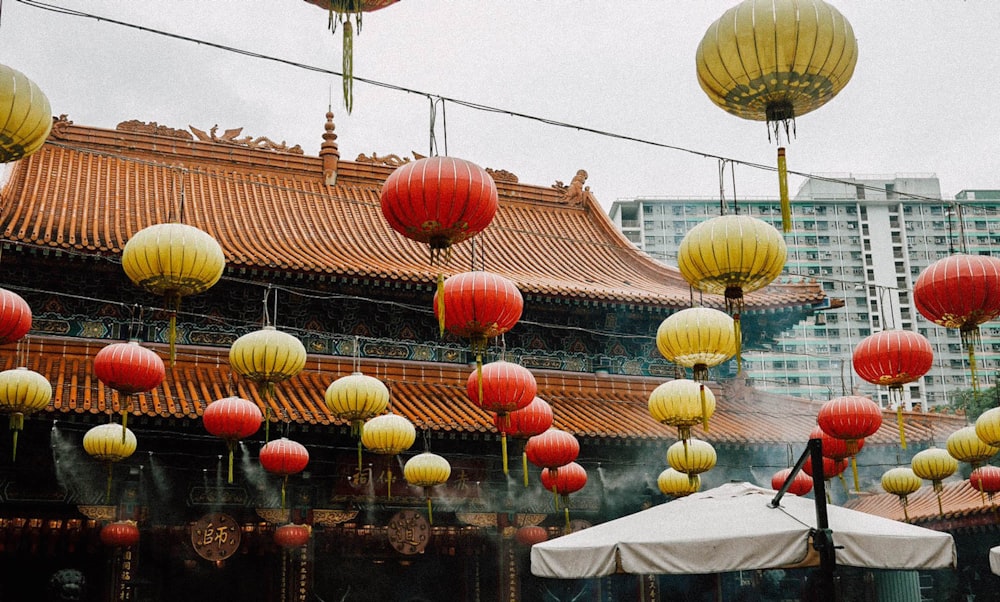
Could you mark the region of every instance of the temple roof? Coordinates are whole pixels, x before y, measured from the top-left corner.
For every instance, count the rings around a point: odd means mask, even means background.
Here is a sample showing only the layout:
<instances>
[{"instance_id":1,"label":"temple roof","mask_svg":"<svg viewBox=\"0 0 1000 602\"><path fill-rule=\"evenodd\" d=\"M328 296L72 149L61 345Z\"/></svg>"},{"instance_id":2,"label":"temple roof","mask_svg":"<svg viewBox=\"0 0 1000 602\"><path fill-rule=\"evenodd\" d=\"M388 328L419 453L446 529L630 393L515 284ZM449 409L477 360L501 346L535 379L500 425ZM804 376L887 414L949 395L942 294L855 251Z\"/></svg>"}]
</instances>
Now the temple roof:
<instances>
[{"instance_id":1,"label":"temple roof","mask_svg":"<svg viewBox=\"0 0 1000 602\"><path fill-rule=\"evenodd\" d=\"M386 177L405 160L394 156L340 162L330 115L320 157L305 156L300 149L261 137L241 136L242 128L224 131L178 130L153 123L123 122L116 131L75 125L64 117L56 121L50 138L41 151L13 165L1 198L0 231L6 241L86 253L117 255L133 233L149 225L180 219L213 235L223 247L230 273L248 269L287 275L309 275L431 285L440 269L430 264L428 248L394 232L380 213L379 190ZM502 170L491 170L500 192L500 209L491 226L474 240L455 245L444 274L463 272L472 264L473 243L477 245L477 265L483 256L486 270L512 278L525 296L652 307L681 308L691 305L691 290L675 267L663 265L635 248L615 228L578 175L570 185L534 186L518 183L516 177ZM817 305L825 296L815 281L774 284L747 297L747 310ZM722 298L706 295L705 304L722 305Z\"/></svg>"},{"instance_id":2,"label":"temple roof","mask_svg":"<svg viewBox=\"0 0 1000 602\"><path fill-rule=\"evenodd\" d=\"M538 384L538 396L550 403L555 414L554 426L586 439L606 442L675 441L677 430L654 421L648 411L648 396L663 378L531 370ZM465 365L391 360L360 360L359 370L382 381L390 388L393 411L410 419L418 429L442 433L495 435L491 415L469 401L464 385L474 368ZM711 384L719 402L707 432L695 426L691 434L716 444L751 445L807 441L821 403L761 392L748 386ZM132 415L154 418L197 420L209 402L234 394L254 401L263 408L264 401L255 385L234 374L228 364L228 349L179 346L176 364L168 368L165 382L151 392L132 396ZM30 338L27 367L48 377L55 392L48 413L98 416L118 409L118 394L102 385L93 372L93 358L109 341L44 336ZM273 419L297 424L345 426L347 422L331 415L324 402L324 392L332 381L355 371L354 359L340 356L310 355L301 374L277 385L269 404ZM906 439L916 443L943 439L966 423L963 417L906 413ZM894 412L886 412L881 430L865 440L868 445L896 445L898 436ZM0 369L14 368L13 344L0 347ZM166 345L143 344L166 357Z\"/></svg>"},{"instance_id":3,"label":"temple roof","mask_svg":"<svg viewBox=\"0 0 1000 602\"><path fill-rule=\"evenodd\" d=\"M844 505L855 510L903 522L908 514L911 523L934 529L949 531L986 525L995 525L997 520L996 497L983 494L974 488L967 479L960 479L956 476L943 483L940 495L940 509L938 505L938 497L929 483L913 494L907 496L907 509L905 515L900 497L887 493L869 495L851 500Z\"/></svg>"}]
</instances>

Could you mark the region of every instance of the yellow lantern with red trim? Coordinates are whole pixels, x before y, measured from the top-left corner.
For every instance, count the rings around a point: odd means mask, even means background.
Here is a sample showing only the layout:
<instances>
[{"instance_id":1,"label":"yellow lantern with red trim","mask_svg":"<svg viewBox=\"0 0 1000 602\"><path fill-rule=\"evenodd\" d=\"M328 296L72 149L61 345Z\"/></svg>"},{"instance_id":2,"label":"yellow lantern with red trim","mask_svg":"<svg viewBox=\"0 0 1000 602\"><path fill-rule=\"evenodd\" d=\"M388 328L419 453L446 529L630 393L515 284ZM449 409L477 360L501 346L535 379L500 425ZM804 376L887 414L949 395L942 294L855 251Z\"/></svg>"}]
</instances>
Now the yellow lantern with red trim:
<instances>
[{"instance_id":1,"label":"yellow lantern with red trim","mask_svg":"<svg viewBox=\"0 0 1000 602\"><path fill-rule=\"evenodd\" d=\"M19 432L23 429L25 416L45 408L52 399L52 387L48 380L40 374L25 367L19 367L0 372L0 411L10 413L9 428L12 432L12 461L16 461L17 444Z\"/></svg>"},{"instance_id":2,"label":"yellow lantern with red trim","mask_svg":"<svg viewBox=\"0 0 1000 602\"><path fill-rule=\"evenodd\" d=\"M305 366L307 355L305 348L299 340L290 334L277 330L274 326L268 325L261 329L241 336L232 344L229 353L229 362L233 370L257 385L265 407L265 441L269 441L269 429L272 399L275 385L299 374Z\"/></svg>"},{"instance_id":3,"label":"yellow lantern with red trim","mask_svg":"<svg viewBox=\"0 0 1000 602\"><path fill-rule=\"evenodd\" d=\"M725 313L716 309L704 307L692 307L678 312L663 320L657 330L656 339L657 347L664 358L683 367L692 369L694 381L707 381L709 369L728 361L737 353L737 346L733 319Z\"/></svg>"},{"instance_id":4,"label":"yellow lantern with red trim","mask_svg":"<svg viewBox=\"0 0 1000 602\"><path fill-rule=\"evenodd\" d=\"M398 414L388 413L370 419L364 425L361 436L361 441L364 447L374 453L389 456L394 456L412 447L416 439L416 429L410 420ZM393 477L391 464L387 472L387 497L391 498L391 488Z\"/></svg>"},{"instance_id":5,"label":"yellow lantern with red trim","mask_svg":"<svg viewBox=\"0 0 1000 602\"><path fill-rule=\"evenodd\" d=\"M663 424L676 427L678 431L678 438L686 443L690 438L690 428L699 423L707 432L709 419L714 413L716 406L716 399L714 393L702 383L686 379L676 379L662 384L655 388L649 397L648 410L653 418Z\"/></svg>"},{"instance_id":6,"label":"yellow lantern with red trim","mask_svg":"<svg viewBox=\"0 0 1000 602\"><path fill-rule=\"evenodd\" d=\"M922 479L931 481L936 494L940 513L943 517L943 510L941 498L943 487L942 481L955 473L958 468L958 461L949 454L947 450L935 447L931 447L915 454L911 461L911 467L915 475Z\"/></svg>"},{"instance_id":7,"label":"yellow lantern with red trim","mask_svg":"<svg viewBox=\"0 0 1000 602\"><path fill-rule=\"evenodd\" d=\"M898 496L902 505L906 522L909 522L908 509L908 495L914 493L920 489L922 485L922 480L910 467L897 467L888 470L881 476L881 485L884 490L889 493Z\"/></svg>"},{"instance_id":8,"label":"yellow lantern with red trim","mask_svg":"<svg viewBox=\"0 0 1000 602\"><path fill-rule=\"evenodd\" d=\"M428 521L433 524L432 504L429 489L435 486L443 484L447 481L451 473L450 463L443 457L429 452L424 452L409 459L404 465L403 472L405 481L412 486L423 488L427 499Z\"/></svg>"}]
</instances>

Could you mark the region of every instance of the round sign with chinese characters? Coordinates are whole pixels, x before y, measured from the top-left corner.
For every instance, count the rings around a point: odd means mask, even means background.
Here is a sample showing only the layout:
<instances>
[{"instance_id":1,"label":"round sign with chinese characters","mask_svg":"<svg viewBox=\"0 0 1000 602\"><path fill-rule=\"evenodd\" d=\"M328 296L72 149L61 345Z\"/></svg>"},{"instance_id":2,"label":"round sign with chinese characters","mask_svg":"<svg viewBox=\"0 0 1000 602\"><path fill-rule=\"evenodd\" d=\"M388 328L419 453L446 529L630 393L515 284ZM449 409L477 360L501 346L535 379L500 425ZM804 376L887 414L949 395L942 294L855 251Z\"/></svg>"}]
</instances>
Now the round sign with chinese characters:
<instances>
[{"instance_id":1,"label":"round sign with chinese characters","mask_svg":"<svg viewBox=\"0 0 1000 602\"><path fill-rule=\"evenodd\" d=\"M210 513L202 517L191 526L191 540L196 553L201 557L210 561L219 561L227 559L234 554L239 547L241 540L241 531L239 526L233 518L223 513Z\"/></svg>"},{"instance_id":2,"label":"round sign with chinese characters","mask_svg":"<svg viewBox=\"0 0 1000 602\"><path fill-rule=\"evenodd\" d=\"M423 553L430 537L430 527L427 519L417 511L408 509L399 511L393 516L388 525L388 534L389 542L396 551L408 555Z\"/></svg>"}]
</instances>

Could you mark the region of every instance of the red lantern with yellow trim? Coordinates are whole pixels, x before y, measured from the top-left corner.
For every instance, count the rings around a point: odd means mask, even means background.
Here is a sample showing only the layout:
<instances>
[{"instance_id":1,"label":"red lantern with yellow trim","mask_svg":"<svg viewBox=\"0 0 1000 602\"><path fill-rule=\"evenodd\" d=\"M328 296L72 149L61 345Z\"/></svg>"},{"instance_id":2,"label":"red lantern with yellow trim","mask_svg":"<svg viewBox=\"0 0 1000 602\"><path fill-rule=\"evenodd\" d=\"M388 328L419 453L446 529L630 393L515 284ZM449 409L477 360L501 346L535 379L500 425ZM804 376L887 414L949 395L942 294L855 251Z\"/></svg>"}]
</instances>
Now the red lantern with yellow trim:
<instances>
[{"instance_id":1,"label":"red lantern with yellow trim","mask_svg":"<svg viewBox=\"0 0 1000 602\"><path fill-rule=\"evenodd\" d=\"M122 521L117 521L106 524L100 531L100 538L102 543L110 547L127 547L132 546L138 543L140 539L140 532L135 521L124 520Z\"/></svg>"},{"instance_id":2,"label":"red lantern with yellow trim","mask_svg":"<svg viewBox=\"0 0 1000 602\"><path fill-rule=\"evenodd\" d=\"M801 471L797 472L788 489L787 492L798 496L802 496L808 494L812 490L813 484L811 476ZM790 475L792 469L787 468L777 471L771 478L771 487L776 490L780 490Z\"/></svg>"},{"instance_id":3,"label":"red lantern with yellow trim","mask_svg":"<svg viewBox=\"0 0 1000 602\"><path fill-rule=\"evenodd\" d=\"M235 447L237 442L252 435L258 431L263 420L263 415L259 407L251 401L233 396L214 401L205 408L202 418L205 429L211 434L221 438L226 442L228 450L228 483L233 483L233 459Z\"/></svg>"},{"instance_id":4,"label":"red lantern with yellow trim","mask_svg":"<svg viewBox=\"0 0 1000 602\"><path fill-rule=\"evenodd\" d=\"M311 534L311 526L302 524L285 524L275 529L273 538L276 545L286 549L293 549L300 548L308 544Z\"/></svg>"},{"instance_id":5,"label":"red lantern with yellow trim","mask_svg":"<svg viewBox=\"0 0 1000 602\"><path fill-rule=\"evenodd\" d=\"M536 380L529 370L517 364L501 360L486 364L469 375L466 385L466 392L472 402L484 410L495 413L498 421L502 422L510 413L527 407L535 397L537 390ZM507 448L506 433L501 429L503 472L508 475Z\"/></svg>"},{"instance_id":6,"label":"red lantern with yellow trim","mask_svg":"<svg viewBox=\"0 0 1000 602\"><path fill-rule=\"evenodd\" d=\"M122 420L122 436L124 437L130 405L129 397L134 394L150 391L160 385L165 378L165 366L163 361L155 351L141 346L136 339L125 342L111 344L101 349L94 357L94 373L102 383L124 397L120 402L120 409Z\"/></svg>"},{"instance_id":7,"label":"red lantern with yellow trim","mask_svg":"<svg viewBox=\"0 0 1000 602\"><path fill-rule=\"evenodd\" d=\"M482 270L457 274L447 278L435 296L434 311L443 329L457 336L470 339L471 349L476 356L477 366L481 367L483 353L489 340L508 331L516 325L523 311L523 297L512 280Z\"/></svg>"},{"instance_id":8,"label":"red lantern with yellow trim","mask_svg":"<svg viewBox=\"0 0 1000 602\"><path fill-rule=\"evenodd\" d=\"M526 439L542 433L552 426L554 417L552 408L548 403L539 397L535 397L530 404L525 407L502 416L498 415L494 416L494 425L504 438L509 437ZM522 466L524 486L528 488L528 462L526 454L522 451Z\"/></svg>"},{"instance_id":9,"label":"red lantern with yellow trim","mask_svg":"<svg viewBox=\"0 0 1000 602\"><path fill-rule=\"evenodd\" d=\"M975 347L980 339L979 325L994 319L1000 315L1000 259L988 256L957 254L936 261L921 272L913 286L913 301L921 315L930 321L943 327L959 329L962 343L966 344L973 389L978 390L976 371Z\"/></svg>"},{"instance_id":10,"label":"red lantern with yellow trim","mask_svg":"<svg viewBox=\"0 0 1000 602\"><path fill-rule=\"evenodd\" d=\"M259 452L259 459L262 466L267 472L283 477L281 492L281 508L285 509L287 481L290 475L302 472L309 463L309 454L306 448L301 444L286 438L280 438L271 441L264 445Z\"/></svg>"},{"instance_id":11,"label":"red lantern with yellow trim","mask_svg":"<svg viewBox=\"0 0 1000 602\"><path fill-rule=\"evenodd\" d=\"M30 307L24 299L17 294L6 289L0 288L0 344L6 344L19 340L30 330L32 323L32 313Z\"/></svg>"},{"instance_id":12,"label":"red lantern with yellow trim","mask_svg":"<svg viewBox=\"0 0 1000 602\"><path fill-rule=\"evenodd\" d=\"M845 440L847 455L852 457L861 450L857 442L877 432L882 423L882 412L878 404L866 397L860 396L843 396L831 400L822 405L817 417L817 423L824 432L835 438Z\"/></svg>"},{"instance_id":13,"label":"red lantern with yellow trim","mask_svg":"<svg viewBox=\"0 0 1000 602\"><path fill-rule=\"evenodd\" d=\"M520 545L529 547L535 544L543 542L548 539L548 533L546 529L540 526L534 525L530 525L521 527L515 531L515 539Z\"/></svg>"},{"instance_id":14,"label":"red lantern with yellow trim","mask_svg":"<svg viewBox=\"0 0 1000 602\"><path fill-rule=\"evenodd\" d=\"M525 447L525 453L529 461L536 466L555 470L576 460L580 451L579 443L574 435L565 431L555 428L550 428L543 433L530 438Z\"/></svg>"},{"instance_id":15,"label":"red lantern with yellow trim","mask_svg":"<svg viewBox=\"0 0 1000 602\"><path fill-rule=\"evenodd\" d=\"M560 497L565 511L567 531L570 526L568 496L582 489L587 484L587 474L585 469L575 461L556 468L546 468L542 470L540 477L542 484L545 489L553 492L555 508L558 512Z\"/></svg>"},{"instance_id":16,"label":"red lantern with yellow trim","mask_svg":"<svg viewBox=\"0 0 1000 602\"><path fill-rule=\"evenodd\" d=\"M926 337L915 332L898 330L885 330L871 335L862 340L855 348L852 355L852 362L855 370L860 377L869 383L888 387L891 399L895 402L897 409L897 418L901 447L906 450L905 433L902 410L904 385L918 380L928 372L933 364L933 349Z\"/></svg>"},{"instance_id":17,"label":"red lantern with yellow trim","mask_svg":"<svg viewBox=\"0 0 1000 602\"><path fill-rule=\"evenodd\" d=\"M968 481L973 488L988 495L991 501L995 493L1000 492L1000 467L989 465L985 465L974 469L970 474Z\"/></svg>"}]
</instances>

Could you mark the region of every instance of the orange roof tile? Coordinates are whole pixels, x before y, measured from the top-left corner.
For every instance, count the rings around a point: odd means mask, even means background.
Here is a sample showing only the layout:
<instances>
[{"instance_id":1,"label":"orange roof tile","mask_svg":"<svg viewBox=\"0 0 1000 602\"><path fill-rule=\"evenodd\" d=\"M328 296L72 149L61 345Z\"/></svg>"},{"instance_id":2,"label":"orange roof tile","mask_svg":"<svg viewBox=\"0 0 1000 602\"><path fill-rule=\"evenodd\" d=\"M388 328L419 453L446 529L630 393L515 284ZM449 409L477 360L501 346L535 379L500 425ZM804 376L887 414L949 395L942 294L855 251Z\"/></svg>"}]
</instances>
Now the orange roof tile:
<instances>
[{"instance_id":1,"label":"orange roof tile","mask_svg":"<svg viewBox=\"0 0 1000 602\"><path fill-rule=\"evenodd\" d=\"M126 240L141 228L176 217L183 198L183 221L207 231L222 244L231 271L241 268L431 284L438 271L429 264L429 249L392 231L380 213L379 188L394 167L370 163L340 161L336 186L327 186L323 174L323 158L164 135L162 126L141 131L121 131L78 126L61 119L43 150L13 166L9 183L3 188L0 230L4 239L20 243L102 254L119 254ZM524 294L602 303L684 308L690 304L690 289L676 268L663 265L637 250L617 231L588 191L579 200L568 200L563 189L524 185L498 178L501 207L492 225L475 240L489 270L512 278ZM815 282L777 284L747 296L748 310L817 304L825 297ZM456 245L446 272L459 272L472 264L472 242Z\"/></svg>"},{"instance_id":2,"label":"orange roof tile","mask_svg":"<svg viewBox=\"0 0 1000 602\"><path fill-rule=\"evenodd\" d=\"M675 440L676 430L652 420L647 408L649 393L664 380L644 377L532 370L539 387L538 396L551 403L555 416L555 426L590 440ZM390 387L393 411L409 418L420 429L478 434L495 433L490 414L469 402L464 387L472 368L463 365L391 360L361 360L360 370L385 382ZM694 436L718 443L745 445L805 441L813 427L820 403L763 393L747 387L712 385L720 401L707 433L698 428L692 429ZM234 393L261 404L265 403L254 385L233 374L228 364L228 349L180 346L175 366L168 368L165 383L151 392L132 396L132 414L150 417L198 419L208 402L230 395L230 382L236 387ZM48 377L54 388L51 412L100 415L119 408L118 394L105 388L93 373L93 357L108 341L42 336L31 339L27 366ZM323 395L330 382L355 370L349 357L310 355L303 373L276 386L276 394L269 402L275 420L314 425L347 425L329 413ZM965 423L963 418L928 414L911 414L906 419L907 438L913 442L941 440ZM889 412L881 430L866 441L873 445L896 445L898 434ZM15 353L0 354L0 370L14 367ZM166 356L165 345L143 344Z\"/></svg>"},{"instance_id":3,"label":"orange roof tile","mask_svg":"<svg viewBox=\"0 0 1000 602\"><path fill-rule=\"evenodd\" d=\"M907 510L911 523L939 530L951 530L989 524L995 524L1000 513L996 506L1000 501L995 495L992 500L973 488L966 479L953 478L944 484L940 496L941 510L938 505L938 497L929 483L907 498L908 505ZM848 508L904 522L905 516L899 496L886 493L881 493L853 499L845 504Z\"/></svg>"}]
</instances>

